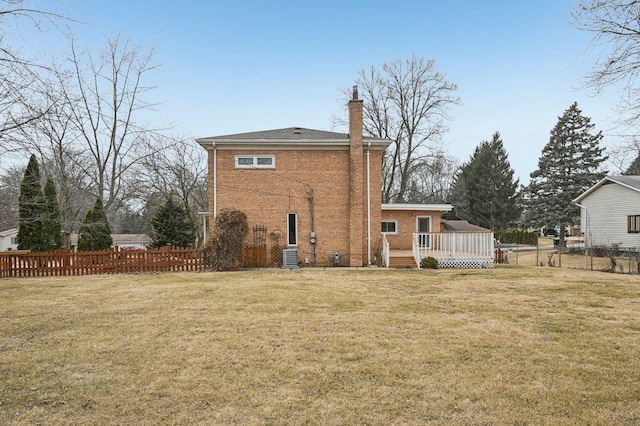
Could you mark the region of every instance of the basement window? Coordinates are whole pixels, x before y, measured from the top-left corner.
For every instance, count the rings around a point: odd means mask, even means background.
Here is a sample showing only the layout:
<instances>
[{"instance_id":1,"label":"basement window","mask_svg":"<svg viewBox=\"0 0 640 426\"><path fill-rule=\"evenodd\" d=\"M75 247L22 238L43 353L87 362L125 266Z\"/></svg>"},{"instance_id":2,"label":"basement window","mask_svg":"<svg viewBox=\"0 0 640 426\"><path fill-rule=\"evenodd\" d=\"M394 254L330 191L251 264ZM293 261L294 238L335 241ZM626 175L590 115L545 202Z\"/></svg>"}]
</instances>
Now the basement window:
<instances>
[{"instance_id":1,"label":"basement window","mask_svg":"<svg viewBox=\"0 0 640 426\"><path fill-rule=\"evenodd\" d=\"M631 215L627 217L628 233L640 233L640 215Z\"/></svg>"},{"instance_id":2,"label":"basement window","mask_svg":"<svg viewBox=\"0 0 640 426\"><path fill-rule=\"evenodd\" d=\"M235 155L235 168L250 169L275 169L275 155Z\"/></svg>"},{"instance_id":3,"label":"basement window","mask_svg":"<svg viewBox=\"0 0 640 426\"><path fill-rule=\"evenodd\" d=\"M397 227L397 220L385 220L381 222L381 232L384 234L391 234L396 235L398 234Z\"/></svg>"}]
</instances>

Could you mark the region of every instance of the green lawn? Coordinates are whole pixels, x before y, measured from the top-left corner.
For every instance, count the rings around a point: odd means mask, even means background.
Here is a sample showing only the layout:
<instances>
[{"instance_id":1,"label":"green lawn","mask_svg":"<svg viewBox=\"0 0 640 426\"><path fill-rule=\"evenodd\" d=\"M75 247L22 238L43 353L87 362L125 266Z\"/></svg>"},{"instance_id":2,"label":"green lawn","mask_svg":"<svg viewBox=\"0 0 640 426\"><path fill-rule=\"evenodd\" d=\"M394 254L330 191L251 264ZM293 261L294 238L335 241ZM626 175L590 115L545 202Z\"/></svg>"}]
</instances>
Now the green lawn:
<instances>
[{"instance_id":1,"label":"green lawn","mask_svg":"<svg viewBox=\"0 0 640 426\"><path fill-rule=\"evenodd\" d=\"M198 273L0 280L0 424L454 424L533 425L640 424L640 280L635 276L553 268L504 266L491 270L267 270L226 273Z\"/></svg>"}]
</instances>

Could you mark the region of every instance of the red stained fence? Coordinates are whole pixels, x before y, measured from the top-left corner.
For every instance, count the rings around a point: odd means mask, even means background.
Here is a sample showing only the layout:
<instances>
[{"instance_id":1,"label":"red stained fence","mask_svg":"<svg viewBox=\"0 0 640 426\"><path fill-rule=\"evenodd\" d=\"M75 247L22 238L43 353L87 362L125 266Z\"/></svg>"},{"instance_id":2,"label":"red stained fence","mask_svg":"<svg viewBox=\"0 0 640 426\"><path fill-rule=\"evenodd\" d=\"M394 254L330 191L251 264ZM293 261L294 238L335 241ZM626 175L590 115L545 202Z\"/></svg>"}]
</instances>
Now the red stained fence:
<instances>
[{"instance_id":1,"label":"red stained fence","mask_svg":"<svg viewBox=\"0 0 640 426\"><path fill-rule=\"evenodd\" d=\"M131 250L115 248L110 250L89 252L74 252L63 248L54 252L36 253L20 251L0 253L0 278L15 277L72 276L84 275L179 271L197 271L201 269L202 263L194 249L165 246L159 249L151 250Z\"/></svg>"}]
</instances>

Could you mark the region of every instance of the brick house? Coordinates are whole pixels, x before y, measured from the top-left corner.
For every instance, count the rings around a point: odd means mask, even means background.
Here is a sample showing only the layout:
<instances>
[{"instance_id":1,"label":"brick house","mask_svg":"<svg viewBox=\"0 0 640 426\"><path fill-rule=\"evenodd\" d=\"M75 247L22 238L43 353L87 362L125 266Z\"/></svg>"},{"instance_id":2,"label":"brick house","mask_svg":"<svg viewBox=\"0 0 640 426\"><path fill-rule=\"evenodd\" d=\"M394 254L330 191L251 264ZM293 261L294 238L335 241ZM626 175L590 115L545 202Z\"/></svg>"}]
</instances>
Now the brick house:
<instances>
[{"instance_id":1,"label":"brick house","mask_svg":"<svg viewBox=\"0 0 640 426\"><path fill-rule=\"evenodd\" d=\"M297 250L297 260L302 263L321 266L334 262L349 266L360 266L380 263L389 266L390 250L412 250L414 232L440 232L440 214L452 207L445 205L417 205L381 204L382 156L391 140L363 136L363 105L354 86L353 96L348 105L349 115L349 134L315 130L297 127L213 137L201 138L195 140L208 151L209 222L213 224L216 213L225 208L236 208L246 213L251 230L254 226L266 227L269 238L277 239L280 246Z\"/></svg>"}]
</instances>

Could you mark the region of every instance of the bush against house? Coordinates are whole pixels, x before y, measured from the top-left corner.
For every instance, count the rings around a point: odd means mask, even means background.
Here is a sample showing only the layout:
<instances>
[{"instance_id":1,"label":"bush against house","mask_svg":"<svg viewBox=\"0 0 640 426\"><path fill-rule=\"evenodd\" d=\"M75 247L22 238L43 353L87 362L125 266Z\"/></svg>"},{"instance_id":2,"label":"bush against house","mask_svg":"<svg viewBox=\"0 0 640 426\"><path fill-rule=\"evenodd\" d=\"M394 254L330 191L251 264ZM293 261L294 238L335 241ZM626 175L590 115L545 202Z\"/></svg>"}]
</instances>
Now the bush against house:
<instances>
[{"instance_id":1,"label":"bush against house","mask_svg":"<svg viewBox=\"0 0 640 426\"><path fill-rule=\"evenodd\" d=\"M78 246L78 251L96 251L109 249L113 243L111 235L111 231L102 202L100 198L97 198L93 209L88 211L82 224L79 231Z\"/></svg>"},{"instance_id":2,"label":"bush against house","mask_svg":"<svg viewBox=\"0 0 640 426\"><path fill-rule=\"evenodd\" d=\"M214 226L210 238L205 247L201 252L205 267L214 270L219 271L238 270L241 264L243 246L248 230L248 225L246 213L233 209L223 209L216 217Z\"/></svg>"},{"instance_id":3,"label":"bush against house","mask_svg":"<svg viewBox=\"0 0 640 426\"><path fill-rule=\"evenodd\" d=\"M189 218L187 211L170 196L161 207L157 211L151 222L153 230L153 239L150 248L155 248L170 245L178 247L189 247L193 246L195 235L195 230Z\"/></svg>"}]
</instances>

